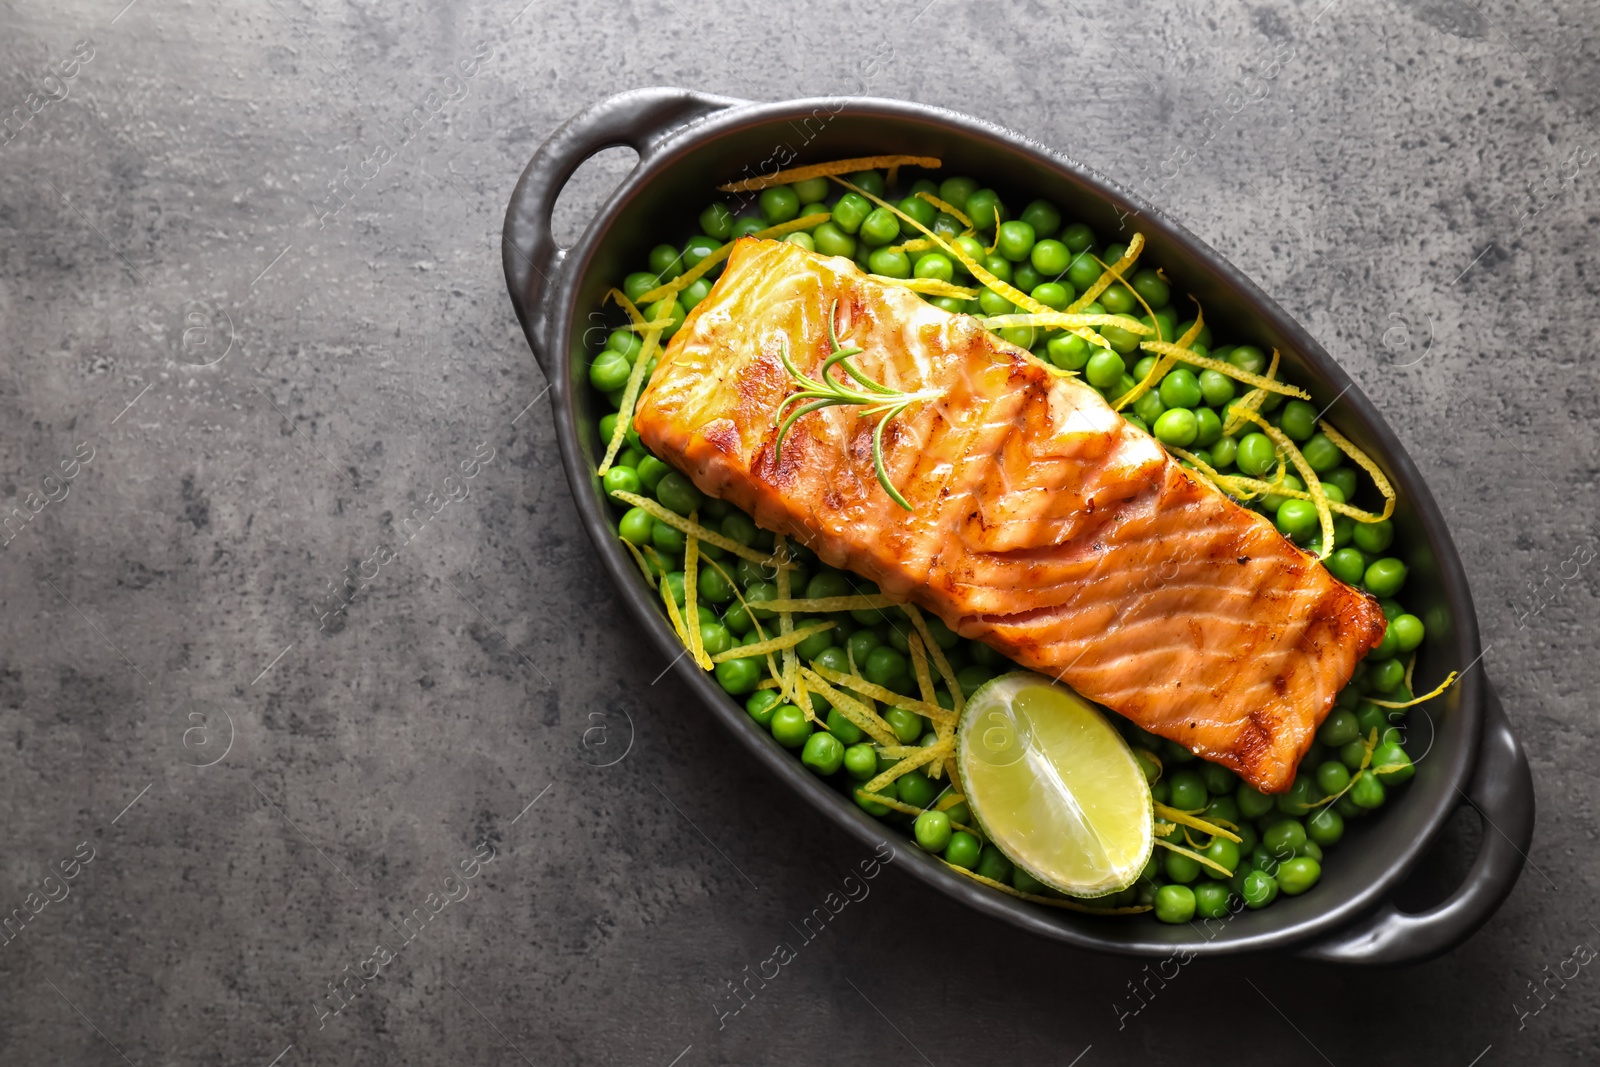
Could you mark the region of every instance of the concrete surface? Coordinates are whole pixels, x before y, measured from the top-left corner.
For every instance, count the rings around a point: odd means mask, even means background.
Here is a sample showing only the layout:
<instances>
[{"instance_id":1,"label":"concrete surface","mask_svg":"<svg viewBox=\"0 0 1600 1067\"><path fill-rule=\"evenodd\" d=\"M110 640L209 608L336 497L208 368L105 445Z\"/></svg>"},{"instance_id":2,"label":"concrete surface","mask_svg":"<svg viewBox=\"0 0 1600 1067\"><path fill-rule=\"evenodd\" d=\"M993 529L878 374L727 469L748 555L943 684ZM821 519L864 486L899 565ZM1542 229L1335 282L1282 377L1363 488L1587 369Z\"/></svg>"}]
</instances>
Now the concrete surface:
<instances>
[{"instance_id":1,"label":"concrete surface","mask_svg":"<svg viewBox=\"0 0 1600 1067\"><path fill-rule=\"evenodd\" d=\"M1597 12L1591 5L1397 0L1270 3L867 4L372 4L71 0L0 6L0 112L14 116L0 151L0 502L26 509L0 551L0 910L39 909L0 949L0 1061L23 1064L1001 1063L1478 1064L1579 1062L1595 1052L1600 978L1571 957L1600 939L1595 925L1595 566L1529 591L1593 544L1600 443L1593 350ZM1120 1029L1115 1005L1142 964L1073 953L976 918L890 870L756 1000L720 1028L713 1004L862 858L861 848L751 770L641 640L594 563L558 467L544 388L504 297L496 230L510 186L538 142L575 109L621 88L666 83L757 99L855 91L949 105L1016 127L1144 190L1256 278L1321 338L1389 415L1436 491L1473 578L1487 657L1536 770L1540 820L1529 871L1484 932L1442 961L1389 973L1353 973L1284 960L1201 964ZM343 612L325 619L331 590L433 492L439 509ZM422 106L430 116L333 213L327 185L374 155L379 138ZM562 207L571 234L627 165L613 152L581 174ZM374 967L382 974L335 1016L330 984ZM1578 968L1539 1011L1527 983ZM1235 90L1255 97L1224 125L1204 121Z\"/></svg>"}]
</instances>

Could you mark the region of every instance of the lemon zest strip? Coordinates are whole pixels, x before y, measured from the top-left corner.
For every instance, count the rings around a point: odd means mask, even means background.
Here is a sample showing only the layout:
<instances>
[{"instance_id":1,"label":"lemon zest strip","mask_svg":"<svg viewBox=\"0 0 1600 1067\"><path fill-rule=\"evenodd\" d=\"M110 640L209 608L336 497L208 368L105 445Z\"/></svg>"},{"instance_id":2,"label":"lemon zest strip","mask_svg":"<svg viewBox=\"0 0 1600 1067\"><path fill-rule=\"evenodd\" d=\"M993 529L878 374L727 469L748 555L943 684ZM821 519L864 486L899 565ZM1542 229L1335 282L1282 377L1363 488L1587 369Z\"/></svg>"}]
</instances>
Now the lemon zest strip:
<instances>
[{"instance_id":1,"label":"lemon zest strip","mask_svg":"<svg viewBox=\"0 0 1600 1067\"><path fill-rule=\"evenodd\" d=\"M1332 443L1345 455L1364 470L1373 480L1386 502L1377 522L1385 520L1393 514L1396 498L1396 492L1387 478L1375 462L1327 422L1319 419L1319 426Z\"/></svg>"},{"instance_id":2,"label":"lemon zest strip","mask_svg":"<svg viewBox=\"0 0 1600 1067\"><path fill-rule=\"evenodd\" d=\"M1155 815L1181 825L1195 829L1213 836L1222 836L1240 844L1242 839L1235 834L1231 833L1217 824L1159 802L1155 802L1152 807Z\"/></svg>"},{"instance_id":3,"label":"lemon zest strip","mask_svg":"<svg viewBox=\"0 0 1600 1067\"><path fill-rule=\"evenodd\" d=\"M939 169L943 164L940 158L909 155L882 155L838 160L827 163L805 165L718 186L719 191L728 192L758 191L772 186L863 171L903 166L915 166L927 169Z\"/></svg>"},{"instance_id":4,"label":"lemon zest strip","mask_svg":"<svg viewBox=\"0 0 1600 1067\"><path fill-rule=\"evenodd\" d=\"M1227 878L1233 878L1234 872L1206 856L1202 853L1159 838L1154 843L1169 850L1188 857L1216 871Z\"/></svg>"},{"instance_id":5,"label":"lemon zest strip","mask_svg":"<svg viewBox=\"0 0 1600 1067\"><path fill-rule=\"evenodd\" d=\"M859 788L870 792L876 792L905 774L950 754L952 750L952 743L941 741L924 748L919 746L915 754L903 758L880 773Z\"/></svg>"},{"instance_id":6,"label":"lemon zest strip","mask_svg":"<svg viewBox=\"0 0 1600 1067\"><path fill-rule=\"evenodd\" d=\"M1433 690L1427 694L1402 702L1382 700L1370 696L1366 698L1378 706L1393 709L1399 709L1412 707L1433 699L1441 695L1454 683L1458 676L1457 672L1451 671L1444 680Z\"/></svg>"},{"instance_id":7,"label":"lemon zest strip","mask_svg":"<svg viewBox=\"0 0 1600 1067\"><path fill-rule=\"evenodd\" d=\"M1284 450L1306 484L1312 501L1318 514L1322 543L1318 558L1325 560L1334 550L1334 536L1332 514L1329 503L1318 476L1293 441L1278 428L1273 426L1258 414L1252 411L1242 413L1243 417L1256 425L1280 448Z\"/></svg>"},{"instance_id":8,"label":"lemon zest strip","mask_svg":"<svg viewBox=\"0 0 1600 1067\"><path fill-rule=\"evenodd\" d=\"M694 521L686 519L655 501L626 491L614 491L611 496L644 510L654 518L683 532L749 561L769 565L775 563L773 557L742 545L735 541Z\"/></svg>"},{"instance_id":9,"label":"lemon zest strip","mask_svg":"<svg viewBox=\"0 0 1600 1067\"><path fill-rule=\"evenodd\" d=\"M970 231L975 231L976 227L971 218L951 204L928 192L922 191L915 194L919 198L929 203L939 211L949 215L954 218Z\"/></svg>"},{"instance_id":10,"label":"lemon zest strip","mask_svg":"<svg viewBox=\"0 0 1600 1067\"><path fill-rule=\"evenodd\" d=\"M733 647L711 657L713 663L719 663L738 658L746 658L754 655L780 651L796 646L814 634L833 628L836 624L832 620L799 628L787 635L774 637L751 645Z\"/></svg>"},{"instance_id":11,"label":"lemon zest strip","mask_svg":"<svg viewBox=\"0 0 1600 1067\"><path fill-rule=\"evenodd\" d=\"M891 746L899 743L891 727L872 709L836 689L813 670L801 666L799 673L805 678L809 685L843 715L882 746Z\"/></svg>"},{"instance_id":12,"label":"lemon zest strip","mask_svg":"<svg viewBox=\"0 0 1600 1067\"><path fill-rule=\"evenodd\" d=\"M868 275L875 280L922 294L941 297L948 297L966 300L976 299L979 294L977 290L962 287L940 279L924 278L899 279L877 274Z\"/></svg>"}]
</instances>

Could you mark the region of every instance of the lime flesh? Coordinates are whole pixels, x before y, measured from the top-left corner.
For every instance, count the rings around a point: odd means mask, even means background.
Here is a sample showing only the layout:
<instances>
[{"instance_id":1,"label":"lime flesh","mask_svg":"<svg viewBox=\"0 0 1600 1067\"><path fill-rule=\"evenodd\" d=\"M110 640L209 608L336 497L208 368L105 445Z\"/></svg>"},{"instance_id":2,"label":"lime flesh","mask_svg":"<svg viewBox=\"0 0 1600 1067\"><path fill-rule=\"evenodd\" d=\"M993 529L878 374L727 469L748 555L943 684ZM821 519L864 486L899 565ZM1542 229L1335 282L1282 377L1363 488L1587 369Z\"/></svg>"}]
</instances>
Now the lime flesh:
<instances>
[{"instance_id":1,"label":"lime flesh","mask_svg":"<svg viewBox=\"0 0 1600 1067\"><path fill-rule=\"evenodd\" d=\"M1152 799L1148 783L1132 751L1102 713L1071 690L1037 674L1019 672L1001 676L983 685L967 702L957 734L957 757L968 801L982 829L1008 859L1048 886L1078 897L1105 896L1135 883L1153 849Z\"/></svg>"}]
</instances>

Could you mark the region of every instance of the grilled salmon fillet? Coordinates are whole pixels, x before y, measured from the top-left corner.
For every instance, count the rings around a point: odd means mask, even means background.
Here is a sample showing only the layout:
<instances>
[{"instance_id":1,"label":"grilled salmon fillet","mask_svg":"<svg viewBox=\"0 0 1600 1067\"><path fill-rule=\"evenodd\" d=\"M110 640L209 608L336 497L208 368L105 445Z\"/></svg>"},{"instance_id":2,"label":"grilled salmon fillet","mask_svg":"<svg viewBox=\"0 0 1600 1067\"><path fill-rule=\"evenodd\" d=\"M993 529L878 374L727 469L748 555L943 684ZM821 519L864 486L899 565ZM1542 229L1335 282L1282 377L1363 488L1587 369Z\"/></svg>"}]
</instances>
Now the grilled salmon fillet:
<instances>
[{"instance_id":1,"label":"grilled salmon fillet","mask_svg":"<svg viewBox=\"0 0 1600 1067\"><path fill-rule=\"evenodd\" d=\"M791 243L739 240L722 275L669 343L633 418L643 442L708 493L748 511L762 527L799 539L830 565L856 572L890 594L929 609L960 635L980 640L1152 731L1234 771L1263 792L1282 792L1355 665L1384 635L1385 619L1375 600L1343 584L1254 513L1188 473L1149 435L1126 422L1091 387L1056 375L1028 353L987 332L976 320L934 307L903 287L875 280L847 259L818 256ZM827 320L832 308L840 345L864 349L853 361L865 375L900 391L941 391L940 399L915 404L891 421L882 435L886 471L913 511L894 504L877 480L871 453L876 419L844 405L801 416L774 455L774 413L797 386L781 361L785 345L798 370L814 378L831 350Z\"/></svg>"}]
</instances>

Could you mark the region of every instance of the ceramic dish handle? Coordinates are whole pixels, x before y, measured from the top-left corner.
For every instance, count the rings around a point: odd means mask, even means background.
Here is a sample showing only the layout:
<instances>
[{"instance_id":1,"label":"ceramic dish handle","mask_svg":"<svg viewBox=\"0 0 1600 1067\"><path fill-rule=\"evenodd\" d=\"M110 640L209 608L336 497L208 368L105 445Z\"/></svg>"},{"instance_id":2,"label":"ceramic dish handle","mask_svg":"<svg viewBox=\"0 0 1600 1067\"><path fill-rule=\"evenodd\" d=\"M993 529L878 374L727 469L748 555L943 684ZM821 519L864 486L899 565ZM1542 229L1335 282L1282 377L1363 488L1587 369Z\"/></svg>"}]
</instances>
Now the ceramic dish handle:
<instances>
[{"instance_id":1,"label":"ceramic dish handle","mask_svg":"<svg viewBox=\"0 0 1600 1067\"><path fill-rule=\"evenodd\" d=\"M1477 811L1484 823L1480 850L1462 885L1451 897L1433 909L1417 914L1403 913L1387 900L1377 912L1299 953L1302 957L1335 963L1390 965L1421 961L1450 950L1477 930L1509 895L1525 863L1533 832L1535 807L1532 778L1527 758L1512 731L1494 688L1486 684L1484 721L1476 770L1463 800Z\"/></svg>"},{"instance_id":2,"label":"ceramic dish handle","mask_svg":"<svg viewBox=\"0 0 1600 1067\"><path fill-rule=\"evenodd\" d=\"M503 265L512 299L541 367L548 373L546 345L549 294L567 251L557 245L551 231L552 210L561 191L578 167L593 154L608 147L628 146L638 153L640 166L649 162L661 144L680 128L708 114L745 102L682 89L658 87L623 92L595 104L569 118L543 143L526 167L510 200L502 236Z\"/></svg>"}]
</instances>

